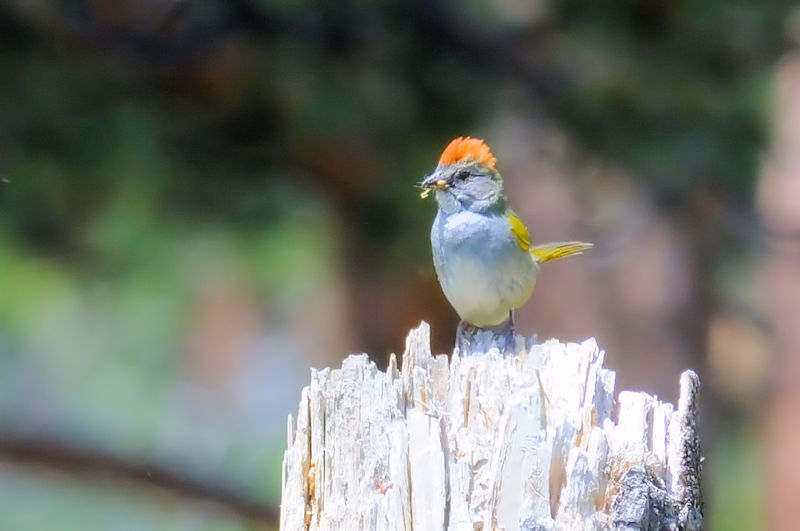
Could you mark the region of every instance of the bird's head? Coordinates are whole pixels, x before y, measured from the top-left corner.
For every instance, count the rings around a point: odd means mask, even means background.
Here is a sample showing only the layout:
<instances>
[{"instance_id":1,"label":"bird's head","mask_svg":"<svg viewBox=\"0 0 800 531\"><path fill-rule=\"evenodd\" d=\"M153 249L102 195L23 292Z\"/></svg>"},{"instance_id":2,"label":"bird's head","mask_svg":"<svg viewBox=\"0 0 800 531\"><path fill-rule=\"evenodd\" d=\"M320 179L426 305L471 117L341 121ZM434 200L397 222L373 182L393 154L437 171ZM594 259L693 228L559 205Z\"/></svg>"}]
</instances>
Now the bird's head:
<instances>
[{"instance_id":1,"label":"bird's head","mask_svg":"<svg viewBox=\"0 0 800 531\"><path fill-rule=\"evenodd\" d=\"M423 190L421 195L424 199L434 190L439 208L446 212L451 213L463 210L482 212L505 209L505 198L501 176L495 168L496 160L487 144L482 140L470 137L459 137L450 142L441 155L437 168L420 183Z\"/></svg>"}]
</instances>

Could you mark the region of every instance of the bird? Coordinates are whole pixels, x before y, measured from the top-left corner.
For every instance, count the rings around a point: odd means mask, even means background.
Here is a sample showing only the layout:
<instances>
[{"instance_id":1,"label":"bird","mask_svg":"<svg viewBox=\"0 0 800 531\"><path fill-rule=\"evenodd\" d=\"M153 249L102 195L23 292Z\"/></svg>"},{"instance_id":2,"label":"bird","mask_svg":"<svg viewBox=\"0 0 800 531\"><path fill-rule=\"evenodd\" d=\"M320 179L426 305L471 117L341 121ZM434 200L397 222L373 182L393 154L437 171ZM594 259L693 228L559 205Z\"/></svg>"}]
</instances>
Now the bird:
<instances>
[{"instance_id":1,"label":"bird","mask_svg":"<svg viewBox=\"0 0 800 531\"><path fill-rule=\"evenodd\" d=\"M460 318L456 339L456 349L465 352L473 347L480 332L489 332L491 336L500 339L493 343L500 351L513 352L518 348L514 327L513 312L525 304L533 292L541 264L581 253L592 248L593 244L580 241L555 242L533 245L528 229L512 209L505 192L501 175L496 167L497 161L490 148L482 139L462 136L452 140L443 151L436 168L419 183L423 200L433 192L439 208L430 230L433 260L438 279L445 296Z\"/></svg>"}]
</instances>

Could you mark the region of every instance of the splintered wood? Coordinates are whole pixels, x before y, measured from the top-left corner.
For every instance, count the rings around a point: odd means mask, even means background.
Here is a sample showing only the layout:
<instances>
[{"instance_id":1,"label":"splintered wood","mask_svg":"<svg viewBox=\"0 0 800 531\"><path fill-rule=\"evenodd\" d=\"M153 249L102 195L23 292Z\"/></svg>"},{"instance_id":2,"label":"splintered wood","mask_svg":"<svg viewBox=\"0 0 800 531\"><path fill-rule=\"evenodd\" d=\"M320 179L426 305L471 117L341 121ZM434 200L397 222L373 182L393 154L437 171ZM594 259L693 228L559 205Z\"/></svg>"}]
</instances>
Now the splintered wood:
<instances>
[{"instance_id":1,"label":"splintered wood","mask_svg":"<svg viewBox=\"0 0 800 531\"><path fill-rule=\"evenodd\" d=\"M678 410L644 393L621 392L617 422L612 421L615 373L602 367L604 354L593 339L577 344L552 340L523 349L517 357L504 357L495 351L452 357L430 355L429 326L424 323L408 336L400 370L393 355L384 373L364 355L348 357L339 369L312 370L311 385L303 391L296 421L289 417L288 446L283 462L281 530L590 530L701 529L700 460L697 424L698 377L689 370L682 375Z\"/></svg>"}]
</instances>

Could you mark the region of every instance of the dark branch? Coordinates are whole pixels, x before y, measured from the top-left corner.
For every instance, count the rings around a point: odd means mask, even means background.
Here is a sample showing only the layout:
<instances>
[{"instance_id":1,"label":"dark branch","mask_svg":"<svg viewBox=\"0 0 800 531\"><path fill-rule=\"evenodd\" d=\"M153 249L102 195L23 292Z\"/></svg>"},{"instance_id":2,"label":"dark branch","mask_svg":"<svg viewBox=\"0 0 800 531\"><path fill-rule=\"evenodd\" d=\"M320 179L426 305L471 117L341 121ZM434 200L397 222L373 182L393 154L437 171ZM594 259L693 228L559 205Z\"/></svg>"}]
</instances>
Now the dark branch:
<instances>
[{"instance_id":1,"label":"dark branch","mask_svg":"<svg viewBox=\"0 0 800 531\"><path fill-rule=\"evenodd\" d=\"M143 485L167 491L179 497L213 503L242 519L264 524L277 525L278 513L275 508L242 493L243 489L232 487L227 481L209 477L195 477L159 463L143 463L59 440L2 434L0 438L0 460L15 464L36 467L43 467L69 474L86 474L133 482Z\"/></svg>"}]
</instances>

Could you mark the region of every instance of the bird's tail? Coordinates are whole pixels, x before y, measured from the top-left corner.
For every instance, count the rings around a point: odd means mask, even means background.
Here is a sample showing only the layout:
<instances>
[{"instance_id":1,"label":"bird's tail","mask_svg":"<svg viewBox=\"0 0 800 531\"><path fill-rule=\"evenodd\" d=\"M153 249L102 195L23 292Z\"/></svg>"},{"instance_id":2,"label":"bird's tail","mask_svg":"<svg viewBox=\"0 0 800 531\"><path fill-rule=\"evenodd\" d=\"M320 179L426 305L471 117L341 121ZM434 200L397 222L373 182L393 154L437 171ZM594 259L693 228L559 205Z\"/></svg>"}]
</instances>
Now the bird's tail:
<instances>
[{"instance_id":1,"label":"bird's tail","mask_svg":"<svg viewBox=\"0 0 800 531\"><path fill-rule=\"evenodd\" d=\"M572 242L552 242L531 247L528 251L540 262L545 262L583 253L583 251L593 248L593 243L574 241Z\"/></svg>"}]
</instances>

